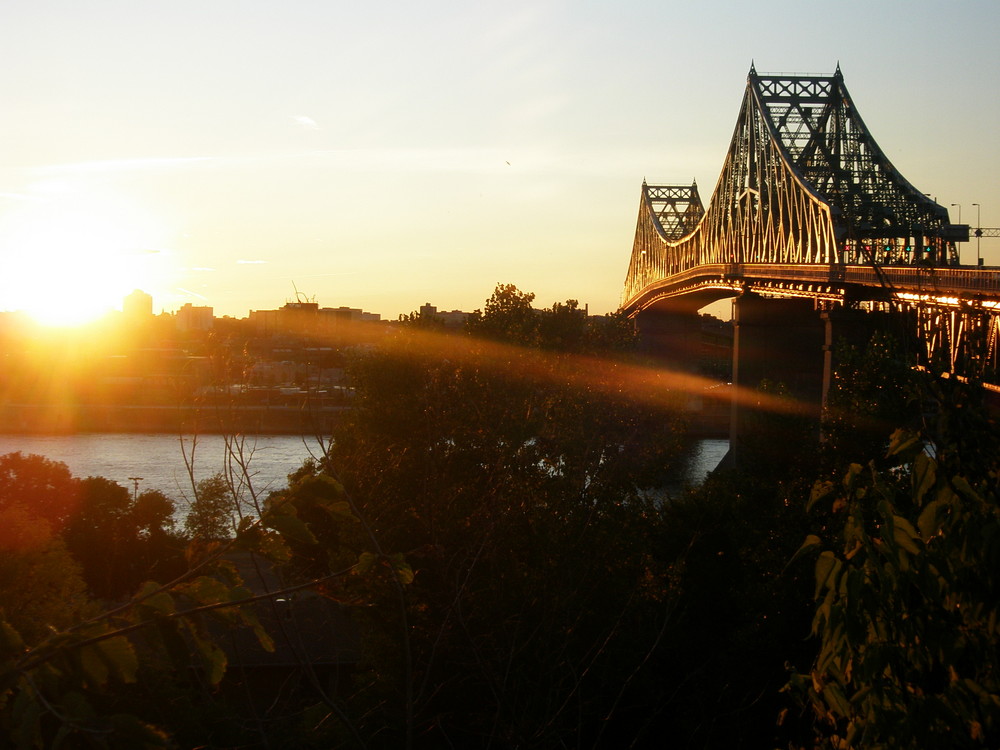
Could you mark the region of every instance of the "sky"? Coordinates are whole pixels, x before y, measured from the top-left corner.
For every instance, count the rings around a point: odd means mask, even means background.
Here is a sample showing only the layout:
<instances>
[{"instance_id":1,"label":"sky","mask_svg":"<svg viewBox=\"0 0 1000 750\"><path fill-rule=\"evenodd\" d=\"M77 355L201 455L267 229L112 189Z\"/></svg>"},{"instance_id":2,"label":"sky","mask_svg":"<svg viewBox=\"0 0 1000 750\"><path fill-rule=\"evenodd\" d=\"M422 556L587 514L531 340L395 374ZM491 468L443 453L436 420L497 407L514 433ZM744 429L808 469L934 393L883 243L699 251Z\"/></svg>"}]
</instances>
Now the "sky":
<instances>
[{"instance_id":1,"label":"sky","mask_svg":"<svg viewBox=\"0 0 1000 750\"><path fill-rule=\"evenodd\" d=\"M4 4L0 23L0 310L26 309L58 319L116 306L136 287L152 295L155 313L190 303L237 317L299 299L366 310L393 319L428 302L443 310L481 308L499 282L535 293L538 307L573 298L598 314L618 308L632 247L641 183L697 183L706 202L720 175L752 62L759 73L833 74L838 62L859 112L887 156L911 183L951 209L953 219L989 227L1000 227L1000 2L993 0L678 2L669 1L342 2L338 0L176 0L167 2L38 0ZM1000 239L983 239L980 248L986 263L1000 265ZM962 261L975 262L975 240L962 248Z\"/></svg>"}]
</instances>

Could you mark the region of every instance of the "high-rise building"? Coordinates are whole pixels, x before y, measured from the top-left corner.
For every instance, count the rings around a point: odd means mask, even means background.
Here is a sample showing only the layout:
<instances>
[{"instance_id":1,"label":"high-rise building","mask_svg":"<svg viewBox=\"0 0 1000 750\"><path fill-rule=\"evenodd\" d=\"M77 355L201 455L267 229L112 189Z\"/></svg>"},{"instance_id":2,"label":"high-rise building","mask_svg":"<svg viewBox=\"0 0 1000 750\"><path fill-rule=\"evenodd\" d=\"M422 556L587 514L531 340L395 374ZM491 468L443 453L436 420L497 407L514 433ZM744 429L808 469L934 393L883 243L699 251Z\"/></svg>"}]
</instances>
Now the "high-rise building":
<instances>
[{"instance_id":1,"label":"high-rise building","mask_svg":"<svg viewBox=\"0 0 1000 750\"><path fill-rule=\"evenodd\" d=\"M132 319L139 319L151 317L153 304L152 296L138 289L136 289L124 298L123 303L123 311L124 315Z\"/></svg>"},{"instance_id":2,"label":"high-rise building","mask_svg":"<svg viewBox=\"0 0 1000 750\"><path fill-rule=\"evenodd\" d=\"M194 306L190 303L185 303L176 313L176 324L178 330L183 332L190 331L207 331L212 329L214 325L214 308L206 306Z\"/></svg>"}]
</instances>

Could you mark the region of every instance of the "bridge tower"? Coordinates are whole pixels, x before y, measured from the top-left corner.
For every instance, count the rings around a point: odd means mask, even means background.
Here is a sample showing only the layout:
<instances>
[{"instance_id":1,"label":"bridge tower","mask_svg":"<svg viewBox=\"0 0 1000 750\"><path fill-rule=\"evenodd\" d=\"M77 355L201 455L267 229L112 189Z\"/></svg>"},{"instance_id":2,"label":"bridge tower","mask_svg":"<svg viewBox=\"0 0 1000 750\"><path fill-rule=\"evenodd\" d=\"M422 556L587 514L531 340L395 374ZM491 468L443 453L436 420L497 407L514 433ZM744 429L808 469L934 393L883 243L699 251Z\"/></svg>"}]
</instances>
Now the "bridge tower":
<instances>
[{"instance_id":1,"label":"bridge tower","mask_svg":"<svg viewBox=\"0 0 1000 750\"><path fill-rule=\"evenodd\" d=\"M752 65L739 115L720 178L706 208L695 186L642 184L639 212L622 305L648 343L680 367L692 349L691 328L698 309L719 298L736 297L734 374L738 393L750 392L763 380L783 383L805 410L818 415L830 380L834 342L841 335L859 336L866 313L902 313L899 319L916 322L914 364L1000 384L1000 269L961 267L956 242L968 240L969 226L951 224L947 209L909 183L893 165L869 132L846 88L839 65L832 76L759 74ZM733 402L733 437L740 440L746 398Z\"/></svg>"}]
</instances>

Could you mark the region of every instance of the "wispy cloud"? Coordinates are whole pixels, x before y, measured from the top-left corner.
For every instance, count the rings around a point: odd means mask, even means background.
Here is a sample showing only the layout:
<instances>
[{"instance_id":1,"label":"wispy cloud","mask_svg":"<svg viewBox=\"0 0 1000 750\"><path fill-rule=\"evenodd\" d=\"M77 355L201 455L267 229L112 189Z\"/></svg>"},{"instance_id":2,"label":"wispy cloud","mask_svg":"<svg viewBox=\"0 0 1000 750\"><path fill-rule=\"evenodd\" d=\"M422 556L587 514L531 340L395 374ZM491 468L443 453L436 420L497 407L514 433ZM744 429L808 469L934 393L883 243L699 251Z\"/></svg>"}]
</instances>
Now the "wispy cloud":
<instances>
[{"instance_id":1,"label":"wispy cloud","mask_svg":"<svg viewBox=\"0 0 1000 750\"><path fill-rule=\"evenodd\" d=\"M181 287L177 287L178 291L182 292L182 293L196 297L203 300L207 300L207 297L191 290Z\"/></svg>"},{"instance_id":2,"label":"wispy cloud","mask_svg":"<svg viewBox=\"0 0 1000 750\"><path fill-rule=\"evenodd\" d=\"M313 130L323 130L313 118L303 115L292 115L291 118L295 123L304 129Z\"/></svg>"},{"instance_id":3,"label":"wispy cloud","mask_svg":"<svg viewBox=\"0 0 1000 750\"><path fill-rule=\"evenodd\" d=\"M235 262L238 264L266 264L270 261L262 260L240 259Z\"/></svg>"}]
</instances>

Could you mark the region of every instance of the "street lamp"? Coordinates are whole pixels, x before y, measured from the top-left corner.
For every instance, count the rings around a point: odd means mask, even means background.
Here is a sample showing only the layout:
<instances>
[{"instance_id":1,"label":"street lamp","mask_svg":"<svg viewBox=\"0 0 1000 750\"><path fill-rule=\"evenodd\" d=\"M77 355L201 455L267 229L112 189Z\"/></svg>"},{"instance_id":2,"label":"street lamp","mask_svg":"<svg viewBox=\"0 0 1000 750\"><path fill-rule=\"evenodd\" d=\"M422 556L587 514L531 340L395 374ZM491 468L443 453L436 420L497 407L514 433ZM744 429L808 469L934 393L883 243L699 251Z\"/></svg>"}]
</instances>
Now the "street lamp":
<instances>
[{"instance_id":1,"label":"street lamp","mask_svg":"<svg viewBox=\"0 0 1000 750\"><path fill-rule=\"evenodd\" d=\"M971 204L977 208L977 227L976 231L977 245L977 267L983 264L980 254L980 243L982 234L981 227L981 205L978 203Z\"/></svg>"},{"instance_id":2,"label":"street lamp","mask_svg":"<svg viewBox=\"0 0 1000 750\"><path fill-rule=\"evenodd\" d=\"M136 476L134 477L128 477L128 479L134 483L133 502L135 502L137 498L138 492L139 482L145 478Z\"/></svg>"},{"instance_id":3,"label":"street lamp","mask_svg":"<svg viewBox=\"0 0 1000 750\"><path fill-rule=\"evenodd\" d=\"M953 203L949 205L952 207L958 207L958 224L961 225L961 220L962 204ZM960 265L962 260L959 260ZM959 257L960 255L960 249L959 251Z\"/></svg>"}]
</instances>

